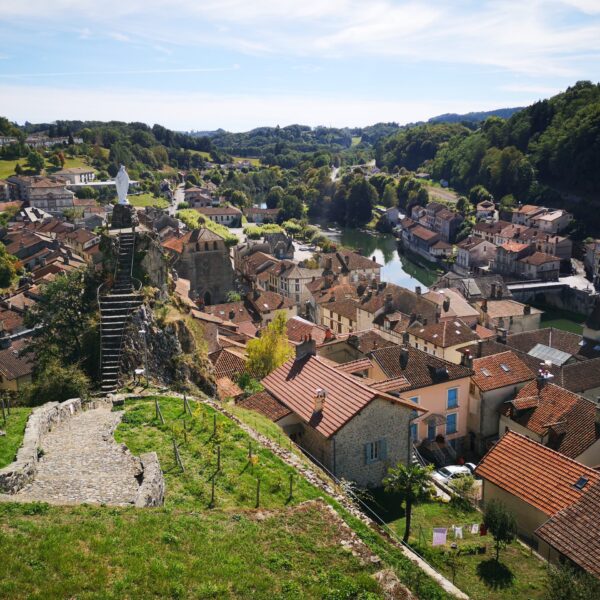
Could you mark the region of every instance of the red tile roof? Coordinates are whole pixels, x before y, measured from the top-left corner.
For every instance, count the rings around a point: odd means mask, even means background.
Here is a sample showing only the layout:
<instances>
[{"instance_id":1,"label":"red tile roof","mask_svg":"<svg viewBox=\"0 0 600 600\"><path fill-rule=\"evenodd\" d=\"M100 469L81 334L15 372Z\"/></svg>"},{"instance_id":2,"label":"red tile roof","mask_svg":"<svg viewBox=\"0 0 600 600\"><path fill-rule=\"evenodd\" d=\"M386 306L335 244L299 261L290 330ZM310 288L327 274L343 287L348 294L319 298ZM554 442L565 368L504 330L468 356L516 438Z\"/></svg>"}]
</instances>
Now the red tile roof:
<instances>
[{"instance_id":1,"label":"red tile roof","mask_svg":"<svg viewBox=\"0 0 600 600\"><path fill-rule=\"evenodd\" d=\"M233 381L228 377L222 377L216 380L218 397L222 400L229 398L235 398L239 396L243 395L243 390Z\"/></svg>"},{"instance_id":2,"label":"red tile roof","mask_svg":"<svg viewBox=\"0 0 600 600\"><path fill-rule=\"evenodd\" d=\"M216 378L227 377L231 378L245 371L247 359L243 356L228 349L223 348L209 355L209 358L214 366Z\"/></svg>"},{"instance_id":3,"label":"red tile roof","mask_svg":"<svg viewBox=\"0 0 600 600\"><path fill-rule=\"evenodd\" d=\"M248 397L240 401L238 405L245 409L257 411L258 412L275 422L290 414L292 412L267 391L262 391Z\"/></svg>"},{"instance_id":4,"label":"red tile roof","mask_svg":"<svg viewBox=\"0 0 600 600\"><path fill-rule=\"evenodd\" d=\"M34 366L34 353L25 353L24 350L31 340L26 339L20 339L13 342L9 348L0 350L0 375L9 380L13 380L31 374Z\"/></svg>"},{"instance_id":5,"label":"red tile roof","mask_svg":"<svg viewBox=\"0 0 600 600\"><path fill-rule=\"evenodd\" d=\"M595 421L596 405L588 400L552 383L546 383L540 388L537 381L532 381L520 390L515 399L503 407L502 413L517 423L540 436L549 435L548 446L569 457L575 459L600 439L600 429Z\"/></svg>"},{"instance_id":6,"label":"red tile roof","mask_svg":"<svg viewBox=\"0 0 600 600\"><path fill-rule=\"evenodd\" d=\"M502 353L474 359L473 364L474 375L472 377L473 382L483 391L487 391L502 388L507 386L514 385L535 379L536 375L513 351L507 351ZM474 347L471 352L476 352Z\"/></svg>"},{"instance_id":7,"label":"red tile roof","mask_svg":"<svg viewBox=\"0 0 600 600\"><path fill-rule=\"evenodd\" d=\"M445 348L460 344L477 341L480 337L469 326L459 319L447 320L441 322L424 325L418 322L413 323L407 330L412 335L440 347Z\"/></svg>"},{"instance_id":8,"label":"red tile roof","mask_svg":"<svg viewBox=\"0 0 600 600\"><path fill-rule=\"evenodd\" d=\"M510 430L501 439L484 457L475 470L476 474L548 515L553 515L577 501L587 492L586 488L579 490L574 486L581 477L588 479L587 489L600 480L600 473L557 452Z\"/></svg>"},{"instance_id":9,"label":"red tile roof","mask_svg":"<svg viewBox=\"0 0 600 600\"><path fill-rule=\"evenodd\" d=\"M299 317L293 317L286 322L287 334L288 340L298 343L302 342L305 337L309 335L315 340L318 346L335 337L328 327L316 324Z\"/></svg>"},{"instance_id":10,"label":"red tile roof","mask_svg":"<svg viewBox=\"0 0 600 600\"><path fill-rule=\"evenodd\" d=\"M527 257L520 259L520 262L526 263L535 266L539 266L547 263L556 262L560 262L560 258L543 252L535 252Z\"/></svg>"},{"instance_id":11,"label":"red tile roof","mask_svg":"<svg viewBox=\"0 0 600 600\"><path fill-rule=\"evenodd\" d=\"M360 378L345 374L313 355L298 361L291 359L262 380L265 389L309 425L328 438L332 436L374 399L379 398L392 402L410 410L420 409L413 404L373 389L362 383ZM318 389L323 389L327 392L323 410L314 414L314 399Z\"/></svg>"},{"instance_id":12,"label":"red tile roof","mask_svg":"<svg viewBox=\"0 0 600 600\"><path fill-rule=\"evenodd\" d=\"M595 484L575 502L557 513L536 530L536 534L551 546L583 569L600 579L600 484Z\"/></svg>"}]
</instances>

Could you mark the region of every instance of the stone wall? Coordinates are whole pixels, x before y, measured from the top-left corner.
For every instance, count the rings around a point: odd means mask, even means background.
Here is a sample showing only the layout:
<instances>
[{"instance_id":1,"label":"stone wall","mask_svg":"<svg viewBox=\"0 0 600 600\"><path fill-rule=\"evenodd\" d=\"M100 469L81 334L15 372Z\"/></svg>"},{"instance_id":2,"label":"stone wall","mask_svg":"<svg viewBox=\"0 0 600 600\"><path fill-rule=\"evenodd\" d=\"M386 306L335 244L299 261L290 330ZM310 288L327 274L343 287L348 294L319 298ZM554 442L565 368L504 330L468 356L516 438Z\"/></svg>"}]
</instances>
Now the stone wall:
<instances>
[{"instance_id":1,"label":"stone wall","mask_svg":"<svg viewBox=\"0 0 600 600\"><path fill-rule=\"evenodd\" d=\"M141 484L135 500L134 505L139 508L162 506L164 502L165 482L156 451L140 455L140 460L143 471Z\"/></svg>"},{"instance_id":2,"label":"stone wall","mask_svg":"<svg viewBox=\"0 0 600 600\"><path fill-rule=\"evenodd\" d=\"M82 403L80 398L74 398L61 403L51 402L39 407L35 408L29 418L25 431L22 445L18 451L16 459L13 463L0 470L0 492L14 494L33 480L37 472L38 450L41 446L42 437L57 425L69 419L82 410Z\"/></svg>"}]
</instances>

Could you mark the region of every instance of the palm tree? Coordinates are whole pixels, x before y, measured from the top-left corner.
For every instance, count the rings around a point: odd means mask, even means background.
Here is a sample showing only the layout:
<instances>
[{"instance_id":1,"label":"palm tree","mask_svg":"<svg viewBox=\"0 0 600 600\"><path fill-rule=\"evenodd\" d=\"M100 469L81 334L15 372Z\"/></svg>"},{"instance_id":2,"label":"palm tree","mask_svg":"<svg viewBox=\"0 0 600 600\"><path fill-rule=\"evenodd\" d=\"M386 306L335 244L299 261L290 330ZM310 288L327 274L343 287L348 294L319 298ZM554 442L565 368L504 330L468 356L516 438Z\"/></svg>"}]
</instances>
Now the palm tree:
<instances>
[{"instance_id":1,"label":"palm tree","mask_svg":"<svg viewBox=\"0 0 600 600\"><path fill-rule=\"evenodd\" d=\"M417 464L407 466L400 462L395 468L391 467L388 471L388 475L383 479L384 489L388 492L394 492L400 494L405 504L405 530L403 540L407 544L410 534L412 506L415 502L424 498L430 485L430 474L433 468L432 466L422 467Z\"/></svg>"}]
</instances>

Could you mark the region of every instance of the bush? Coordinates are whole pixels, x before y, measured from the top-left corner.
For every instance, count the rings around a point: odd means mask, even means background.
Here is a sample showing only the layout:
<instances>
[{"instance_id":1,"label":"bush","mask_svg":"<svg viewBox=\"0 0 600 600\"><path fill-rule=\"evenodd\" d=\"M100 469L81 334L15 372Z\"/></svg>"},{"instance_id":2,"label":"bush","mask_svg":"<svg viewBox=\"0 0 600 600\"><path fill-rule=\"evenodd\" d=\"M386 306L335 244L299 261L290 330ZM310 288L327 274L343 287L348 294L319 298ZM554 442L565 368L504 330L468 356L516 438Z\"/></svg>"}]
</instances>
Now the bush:
<instances>
[{"instance_id":1,"label":"bush","mask_svg":"<svg viewBox=\"0 0 600 600\"><path fill-rule=\"evenodd\" d=\"M88 397L90 389L90 379L75 365L61 366L57 359L53 359L48 362L46 366L35 374L34 382L23 389L19 394L19 398L22 403L31 406L39 405L51 401L61 402L68 399L78 397L84 399Z\"/></svg>"}]
</instances>

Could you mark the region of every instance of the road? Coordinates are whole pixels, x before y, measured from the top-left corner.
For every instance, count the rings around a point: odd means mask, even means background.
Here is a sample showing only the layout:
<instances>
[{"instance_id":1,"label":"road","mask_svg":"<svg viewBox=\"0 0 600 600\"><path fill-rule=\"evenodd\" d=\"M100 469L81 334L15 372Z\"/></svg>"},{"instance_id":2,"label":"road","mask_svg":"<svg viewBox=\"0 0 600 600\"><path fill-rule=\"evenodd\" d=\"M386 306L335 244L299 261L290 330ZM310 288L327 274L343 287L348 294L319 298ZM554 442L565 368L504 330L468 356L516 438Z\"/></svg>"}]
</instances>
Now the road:
<instances>
[{"instance_id":1,"label":"road","mask_svg":"<svg viewBox=\"0 0 600 600\"><path fill-rule=\"evenodd\" d=\"M168 208L167 211L170 216L175 216L179 203L183 202L185 198L184 192L185 188L184 184L178 185L173 194L173 199Z\"/></svg>"}]
</instances>

